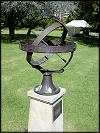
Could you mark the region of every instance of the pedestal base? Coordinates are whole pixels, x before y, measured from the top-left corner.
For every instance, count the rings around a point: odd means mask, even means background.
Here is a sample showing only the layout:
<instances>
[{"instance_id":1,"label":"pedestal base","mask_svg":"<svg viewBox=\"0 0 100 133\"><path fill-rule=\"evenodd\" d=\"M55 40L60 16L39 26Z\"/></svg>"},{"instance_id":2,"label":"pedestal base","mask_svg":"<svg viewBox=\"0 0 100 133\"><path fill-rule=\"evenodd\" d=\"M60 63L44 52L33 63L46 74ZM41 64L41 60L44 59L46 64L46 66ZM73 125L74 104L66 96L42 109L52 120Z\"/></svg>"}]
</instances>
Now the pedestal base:
<instances>
[{"instance_id":1,"label":"pedestal base","mask_svg":"<svg viewBox=\"0 0 100 133\"><path fill-rule=\"evenodd\" d=\"M64 95L65 91L65 89L64 88L60 88L60 92L59 93L55 95L49 96L40 95L34 92L34 90L32 90L28 91L28 95L31 99L30 100L29 119L28 124L28 132L44 132L42 131L46 132L50 131L53 132L57 131L59 132L63 132L63 100L62 96Z\"/></svg>"}]
</instances>

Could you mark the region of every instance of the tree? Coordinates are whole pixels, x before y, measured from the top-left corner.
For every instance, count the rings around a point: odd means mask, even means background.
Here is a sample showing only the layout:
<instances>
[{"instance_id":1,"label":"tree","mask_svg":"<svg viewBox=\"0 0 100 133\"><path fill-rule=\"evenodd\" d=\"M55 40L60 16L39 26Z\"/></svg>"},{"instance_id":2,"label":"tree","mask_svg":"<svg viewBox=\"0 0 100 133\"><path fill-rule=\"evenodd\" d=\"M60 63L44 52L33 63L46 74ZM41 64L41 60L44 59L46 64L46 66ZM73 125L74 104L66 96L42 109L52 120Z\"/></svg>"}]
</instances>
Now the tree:
<instances>
[{"instance_id":1,"label":"tree","mask_svg":"<svg viewBox=\"0 0 100 133\"><path fill-rule=\"evenodd\" d=\"M54 7L53 6L54 10L54 15L60 19L61 21L64 17L68 17L70 14L75 12L76 6L74 1L51 1L51 3Z\"/></svg>"},{"instance_id":2,"label":"tree","mask_svg":"<svg viewBox=\"0 0 100 133\"><path fill-rule=\"evenodd\" d=\"M39 17L41 18L45 16L53 18L54 17L60 18L60 20L61 20L67 12L68 16L70 14L73 12L75 12L75 8L76 6L73 1L5 1L1 2L1 17L2 15L1 21L3 25L9 28L9 34L10 40L14 39L14 32L17 26L18 27L20 28L25 27L29 27L33 21L37 20ZM42 23L44 29L45 27L45 25L50 23L50 19L48 20L47 20Z\"/></svg>"},{"instance_id":3,"label":"tree","mask_svg":"<svg viewBox=\"0 0 100 133\"><path fill-rule=\"evenodd\" d=\"M23 1L25 2L17 1L3 1L1 4L1 16L2 14L1 22L5 24L5 26L9 28L9 36L10 40L13 40L14 38L14 32L16 27L18 26L19 22L22 23L22 21L30 20L34 18L35 19L39 14L39 12L37 4L33 1L29 2L31 1ZM30 21L29 22L30 24Z\"/></svg>"},{"instance_id":4,"label":"tree","mask_svg":"<svg viewBox=\"0 0 100 133\"><path fill-rule=\"evenodd\" d=\"M76 12L77 12L76 17L78 19L84 19L85 20L92 25L95 31L99 31L99 17L100 19L99 12L99 0L95 0L97 1L85 1L87 2L83 1L78 1L77 4L78 2ZM88 7L88 11L87 9Z\"/></svg>"}]
</instances>

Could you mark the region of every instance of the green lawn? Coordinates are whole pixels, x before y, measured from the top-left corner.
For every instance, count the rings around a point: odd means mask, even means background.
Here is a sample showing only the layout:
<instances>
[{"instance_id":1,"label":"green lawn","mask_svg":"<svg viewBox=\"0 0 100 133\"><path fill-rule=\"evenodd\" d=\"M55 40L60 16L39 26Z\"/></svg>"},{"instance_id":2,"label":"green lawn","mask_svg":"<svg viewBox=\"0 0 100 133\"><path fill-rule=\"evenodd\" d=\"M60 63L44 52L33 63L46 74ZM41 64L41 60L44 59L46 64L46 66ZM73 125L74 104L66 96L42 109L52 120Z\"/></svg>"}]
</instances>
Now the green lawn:
<instances>
[{"instance_id":1,"label":"green lawn","mask_svg":"<svg viewBox=\"0 0 100 133\"><path fill-rule=\"evenodd\" d=\"M77 49L76 50L73 58L71 62L65 69L64 73L60 74L53 74L53 78L54 84L64 88L66 88L66 92L64 96L64 131L73 131L78 132L78 131L82 132L85 131L90 132L92 131L97 132L99 129L98 123L99 115L98 109L99 89L99 58L98 37L96 36L92 36L89 38L77 37L73 37L77 45ZM28 122L29 104L29 97L27 97L27 91L33 88L37 85L41 83L42 78L42 74L38 71L32 68L26 61L26 52L20 50L19 47L19 40L13 41L11 44L7 39L7 35L8 31L4 30L2 33L4 34L1 43L1 81L2 79L1 86L1 112L2 110L1 117L1 130L4 131L10 131L8 132L17 131L23 131L28 128L27 127ZM49 62L47 62L46 66L51 66L55 68L58 66L59 68L62 64L55 54L53 59L52 57ZM19 30L15 33L20 36L17 37L25 37L24 33L27 33L26 30ZM51 34L51 36L58 36L62 33L60 32L56 31ZM33 57L39 57L39 54L34 54ZM65 53L63 57L66 57ZM24 35L19 35L22 34Z\"/></svg>"}]
</instances>

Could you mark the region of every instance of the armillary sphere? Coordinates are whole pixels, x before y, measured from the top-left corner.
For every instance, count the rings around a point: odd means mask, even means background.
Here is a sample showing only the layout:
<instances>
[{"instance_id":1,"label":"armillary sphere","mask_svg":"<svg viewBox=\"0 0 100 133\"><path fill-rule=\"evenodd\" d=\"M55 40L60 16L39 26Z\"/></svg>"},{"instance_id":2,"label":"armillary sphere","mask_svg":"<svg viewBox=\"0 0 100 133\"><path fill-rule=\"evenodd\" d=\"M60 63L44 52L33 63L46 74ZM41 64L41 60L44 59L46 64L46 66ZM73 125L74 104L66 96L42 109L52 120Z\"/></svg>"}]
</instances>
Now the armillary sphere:
<instances>
[{"instance_id":1,"label":"armillary sphere","mask_svg":"<svg viewBox=\"0 0 100 133\"><path fill-rule=\"evenodd\" d=\"M27 33L27 36L25 41L21 41L19 46L21 50L25 51L27 52L26 59L29 64L34 68L38 69L43 75L43 79L41 85L35 87L34 91L39 94L48 96L49 95L53 95L59 93L60 91L59 87L57 87L53 84L52 79L52 73L61 73L63 72L65 67L68 65L71 60L73 56L73 54L76 48L76 46L72 39L71 40L70 42L65 40L66 38L67 33L70 32L64 23L58 20L55 20L55 22L40 33L34 41L30 40L29 37L32 31L35 27L36 27L37 23L42 19L38 20L33 24L32 25L29 29ZM41 64L42 64L48 60L53 54L57 54L59 58L63 60L65 64L64 65L62 68L55 70L50 70L42 67ZM62 36L58 39L60 40L55 41L49 40L50 41L45 41L44 38L51 32L60 27L63 27L63 31ZM34 61L32 57L33 53L45 53L47 54L39 59L40 60ZM68 61L67 61L60 56L59 53L68 53L68 52L70 53L70 57Z\"/></svg>"}]
</instances>

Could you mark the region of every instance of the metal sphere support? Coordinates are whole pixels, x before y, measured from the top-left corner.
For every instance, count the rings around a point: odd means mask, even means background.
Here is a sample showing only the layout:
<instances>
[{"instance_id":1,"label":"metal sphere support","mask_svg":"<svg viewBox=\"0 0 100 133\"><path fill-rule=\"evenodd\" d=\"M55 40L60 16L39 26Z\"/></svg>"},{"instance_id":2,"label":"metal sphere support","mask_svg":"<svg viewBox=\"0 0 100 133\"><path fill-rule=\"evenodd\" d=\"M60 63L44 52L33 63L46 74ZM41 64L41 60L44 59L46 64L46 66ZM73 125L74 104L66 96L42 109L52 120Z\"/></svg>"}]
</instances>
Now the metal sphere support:
<instances>
[{"instance_id":1,"label":"metal sphere support","mask_svg":"<svg viewBox=\"0 0 100 133\"><path fill-rule=\"evenodd\" d=\"M41 84L36 86L35 88L27 92L27 94L30 98L29 118L28 123L28 132L49 132L47 131L54 132L63 132L63 95L65 94L66 90L66 89L59 87L55 86L52 79L52 74L55 73L60 73L64 72L64 68L68 65L71 60L73 56L74 51L76 50L76 46L73 40L67 42L66 37L68 30L65 24L62 22L58 20L41 32L39 36L38 35L34 41L33 41L29 39L31 32L33 26L33 30L37 24L37 23L40 20L36 20L38 21L32 24L33 25L29 28L26 39L25 41L21 41L19 47L22 50L27 52L26 59L29 64L34 68L38 70L42 73L43 77ZM42 67L42 64L46 62L53 54L55 54L64 62L64 66L60 69L52 70L47 69ZM58 27L63 27L63 31L62 35L59 40L56 41L54 40L45 41L44 38L51 32L57 28L60 28ZM34 57L34 53L47 53L44 56L37 60L35 60L32 58L32 54ZM68 61L62 57L59 53L70 53L70 57Z\"/></svg>"},{"instance_id":2,"label":"metal sphere support","mask_svg":"<svg viewBox=\"0 0 100 133\"><path fill-rule=\"evenodd\" d=\"M60 91L59 87L56 87L53 83L52 78L52 74L48 72L45 72L43 75L43 77L41 85L37 86L34 90L35 92L41 95L46 95L47 96L54 95L60 92Z\"/></svg>"}]
</instances>

